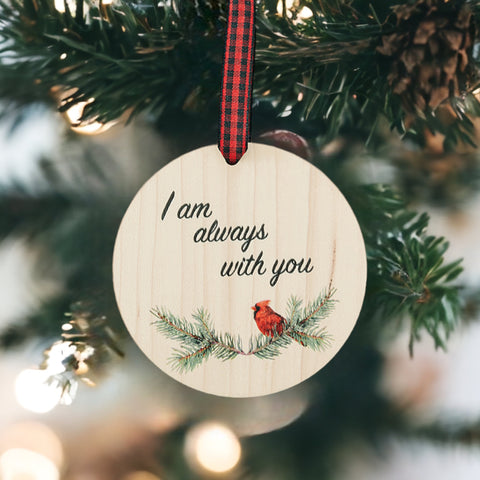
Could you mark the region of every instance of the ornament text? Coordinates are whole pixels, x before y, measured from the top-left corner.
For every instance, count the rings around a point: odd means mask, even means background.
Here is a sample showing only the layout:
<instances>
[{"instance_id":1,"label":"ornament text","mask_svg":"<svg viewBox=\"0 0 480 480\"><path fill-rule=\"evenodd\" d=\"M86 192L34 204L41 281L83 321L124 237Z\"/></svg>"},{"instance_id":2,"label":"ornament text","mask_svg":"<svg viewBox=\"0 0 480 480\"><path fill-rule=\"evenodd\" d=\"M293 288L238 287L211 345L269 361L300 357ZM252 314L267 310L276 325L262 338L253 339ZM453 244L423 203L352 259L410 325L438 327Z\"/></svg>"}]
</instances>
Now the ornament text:
<instances>
[{"instance_id":1,"label":"ornament text","mask_svg":"<svg viewBox=\"0 0 480 480\"><path fill-rule=\"evenodd\" d=\"M226 226L220 225L219 220L213 219L209 227L201 227L195 230L192 239L194 243L210 243L231 241L239 242L241 251L245 254L253 242L265 240L268 236L265 224L257 225L246 225ZM263 249L258 255L251 254L238 260L230 261L224 261L219 273L222 277L261 275L267 274L268 270L265 264ZM297 273L311 273L314 268L311 258L305 259L284 258L274 260L271 265L269 282L272 287L276 285L282 275ZM213 211L209 202L200 202L198 203L182 203L176 210L176 218L180 221L205 218L211 218ZM162 211L161 220L164 221L175 198L175 191L172 191L166 202Z\"/></svg>"}]
</instances>

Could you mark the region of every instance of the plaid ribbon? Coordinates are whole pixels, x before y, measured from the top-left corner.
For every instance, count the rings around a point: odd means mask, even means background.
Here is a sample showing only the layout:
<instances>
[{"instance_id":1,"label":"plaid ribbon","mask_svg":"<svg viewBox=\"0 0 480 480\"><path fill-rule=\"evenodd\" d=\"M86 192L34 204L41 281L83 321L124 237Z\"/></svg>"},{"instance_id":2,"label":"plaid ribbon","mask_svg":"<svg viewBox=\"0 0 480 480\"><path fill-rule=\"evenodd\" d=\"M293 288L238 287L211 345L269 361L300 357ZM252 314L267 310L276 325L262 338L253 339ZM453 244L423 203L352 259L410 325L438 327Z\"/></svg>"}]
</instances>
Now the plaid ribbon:
<instances>
[{"instance_id":1,"label":"plaid ribbon","mask_svg":"<svg viewBox=\"0 0 480 480\"><path fill-rule=\"evenodd\" d=\"M247 145L250 135L250 125L251 96L255 38L254 34L255 0L230 0L229 7L225 52L223 68L222 93L221 98L219 138L218 147L227 162L232 165L236 164L247 150Z\"/></svg>"}]
</instances>

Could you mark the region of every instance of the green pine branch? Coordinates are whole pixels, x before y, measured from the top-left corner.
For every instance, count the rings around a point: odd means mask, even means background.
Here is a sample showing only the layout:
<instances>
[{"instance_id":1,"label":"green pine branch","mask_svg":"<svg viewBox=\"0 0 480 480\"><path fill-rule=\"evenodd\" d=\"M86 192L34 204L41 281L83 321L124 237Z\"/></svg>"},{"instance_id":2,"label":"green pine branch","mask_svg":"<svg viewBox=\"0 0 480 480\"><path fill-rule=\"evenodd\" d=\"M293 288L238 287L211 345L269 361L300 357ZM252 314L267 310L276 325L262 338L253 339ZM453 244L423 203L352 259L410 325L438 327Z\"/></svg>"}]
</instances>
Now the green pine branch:
<instances>
[{"instance_id":1,"label":"green pine branch","mask_svg":"<svg viewBox=\"0 0 480 480\"><path fill-rule=\"evenodd\" d=\"M213 123L218 106L227 1L210 0L157 2L152 0L138 2L131 0L105 5L93 1L84 12L56 11L53 0L0 0L0 98L8 99L11 104L41 101L55 103L52 92L62 88L71 92L63 98L58 108L63 111L76 103L95 98L85 107L84 120L96 119L101 122L115 120L127 112L130 116L144 112L158 119L179 112L202 115L211 114ZM450 101L453 118L445 123L432 111L421 112L413 123L406 124L400 100L393 92L388 81L391 59L376 52L384 35L394 34L397 28L392 8L405 2L390 3L382 0L330 1L301 1L287 13L277 14L277 0L257 1L256 28L257 37L254 88L255 98L269 101L279 116L288 111L300 122L309 122L327 142L345 128L363 131L368 140L380 118L384 116L397 131L423 143L425 129L445 135L445 145L450 148L460 141L473 143L473 117L480 116L480 104L472 93L476 85ZM467 2L438 2L439 13L447 15ZM480 2L471 0L469 4L478 24L480 20ZM302 7L308 7L313 14L310 18L299 18ZM474 50L471 67L476 68L479 52Z\"/></svg>"},{"instance_id":2,"label":"green pine branch","mask_svg":"<svg viewBox=\"0 0 480 480\"><path fill-rule=\"evenodd\" d=\"M426 331L434 340L436 347L446 349L446 341L458 322L461 310L458 286L454 282L462 271L461 260L446 263L444 256L450 244L442 237L436 237L427 234L429 219L427 213L419 214L406 208L404 201L389 187L380 185L372 185L361 189L351 198L365 239L368 261L368 275L367 296L363 316L377 319L383 323L405 318L410 319L410 352L413 352L414 342L420 339L422 331Z\"/></svg>"},{"instance_id":3,"label":"green pine branch","mask_svg":"<svg viewBox=\"0 0 480 480\"><path fill-rule=\"evenodd\" d=\"M244 350L241 337L234 337L228 333L217 333L212 325L209 313L202 307L192 314L193 323L188 321L173 314L165 308L155 308L150 311L157 318L153 323L158 331L170 339L180 342L180 348L175 349L168 363L176 370L181 372L192 371L211 356L223 361L234 359L238 356L254 356L261 359L272 359L280 355L282 351L294 341L303 346L318 351L322 351L329 347L333 339L327 332L326 328L319 328L318 323L326 318L333 311L335 302L333 298L335 291L331 286L327 291L321 294L302 309L302 301L294 297L289 298L287 309L287 322L282 334L269 337L260 334L249 339L249 349Z\"/></svg>"},{"instance_id":4,"label":"green pine branch","mask_svg":"<svg viewBox=\"0 0 480 480\"><path fill-rule=\"evenodd\" d=\"M410 426L405 433L411 438L434 441L436 444L459 445L464 445L468 447L477 446L480 444L480 423L478 420L469 422L459 418L454 421L450 419L442 421L437 421L418 427Z\"/></svg>"}]
</instances>

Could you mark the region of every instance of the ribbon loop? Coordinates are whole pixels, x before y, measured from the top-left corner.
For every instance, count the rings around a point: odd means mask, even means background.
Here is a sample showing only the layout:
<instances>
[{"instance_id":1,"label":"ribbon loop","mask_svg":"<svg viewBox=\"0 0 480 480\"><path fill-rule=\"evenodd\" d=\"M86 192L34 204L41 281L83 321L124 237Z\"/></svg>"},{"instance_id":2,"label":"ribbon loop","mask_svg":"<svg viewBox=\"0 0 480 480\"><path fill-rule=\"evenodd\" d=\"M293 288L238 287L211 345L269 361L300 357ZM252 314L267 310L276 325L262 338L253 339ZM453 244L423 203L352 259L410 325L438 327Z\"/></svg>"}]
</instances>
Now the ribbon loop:
<instances>
[{"instance_id":1,"label":"ribbon loop","mask_svg":"<svg viewBox=\"0 0 480 480\"><path fill-rule=\"evenodd\" d=\"M254 30L255 8L255 0L230 0L229 7L223 70L220 116L219 138L218 147L227 162L232 165L236 164L246 151L250 135L251 96L253 73L255 35Z\"/></svg>"}]
</instances>

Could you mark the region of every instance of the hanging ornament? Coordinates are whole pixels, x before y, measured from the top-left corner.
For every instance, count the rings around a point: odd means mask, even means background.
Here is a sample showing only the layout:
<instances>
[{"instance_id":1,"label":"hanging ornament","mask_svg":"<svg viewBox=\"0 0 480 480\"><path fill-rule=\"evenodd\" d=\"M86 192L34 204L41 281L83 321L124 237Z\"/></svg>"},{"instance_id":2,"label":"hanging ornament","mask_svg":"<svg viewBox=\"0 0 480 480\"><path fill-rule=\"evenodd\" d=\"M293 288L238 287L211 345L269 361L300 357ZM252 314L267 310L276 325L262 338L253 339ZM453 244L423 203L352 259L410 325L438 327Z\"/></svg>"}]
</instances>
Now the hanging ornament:
<instances>
[{"instance_id":1,"label":"hanging ornament","mask_svg":"<svg viewBox=\"0 0 480 480\"><path fill-rule=\"evenodd\" d=\"M337 353L352 331L362 304L366 279L366 256L361 232L352 210L340 192L322 172L298 156L271 146L248 143L253 56L254 1L233 0L230 4L222 91L219 146L208 146L181 156L157 172L138 192L123 218L115 244L113 264L114 288L120 312L133 338L148 357L165 372L188 386L213 394L236 397L250 397L274 393L293 386L313 375Z\"/></svg>"}]
</instances>

